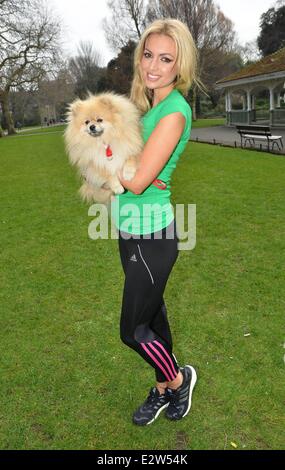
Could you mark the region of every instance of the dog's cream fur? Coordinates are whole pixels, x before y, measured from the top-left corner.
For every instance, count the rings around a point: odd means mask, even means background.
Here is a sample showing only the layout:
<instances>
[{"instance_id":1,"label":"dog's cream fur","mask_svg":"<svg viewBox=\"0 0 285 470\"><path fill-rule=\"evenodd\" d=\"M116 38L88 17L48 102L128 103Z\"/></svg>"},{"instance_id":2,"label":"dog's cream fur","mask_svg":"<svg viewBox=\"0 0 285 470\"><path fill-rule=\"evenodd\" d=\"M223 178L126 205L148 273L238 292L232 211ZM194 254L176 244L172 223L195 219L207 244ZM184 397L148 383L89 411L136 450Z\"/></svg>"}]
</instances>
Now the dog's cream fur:
<instances>
[{"instance_id":1,"label":"dog's cream fur","mask_svg":"<svg viewBox=\"0 0 285 470\"><path fill-rule=\"evenodd\" d=\"M85 100L78 99L71 103L67 114L68 124L64 137L67 151L71 164L77 167L79 175L85 180L79 191L83 200L90 202L109 203L112 195L123 193L124 189L117 176L117 171L122 170L122 176L128 180L132 179L139 165L139 157L143 147L142 132L139 112L135 105L125 96L110 91L95 95L91 95ZM113 155L111 161L106 155L106 145L110 145Z\"/></svg>"}]
</instances>

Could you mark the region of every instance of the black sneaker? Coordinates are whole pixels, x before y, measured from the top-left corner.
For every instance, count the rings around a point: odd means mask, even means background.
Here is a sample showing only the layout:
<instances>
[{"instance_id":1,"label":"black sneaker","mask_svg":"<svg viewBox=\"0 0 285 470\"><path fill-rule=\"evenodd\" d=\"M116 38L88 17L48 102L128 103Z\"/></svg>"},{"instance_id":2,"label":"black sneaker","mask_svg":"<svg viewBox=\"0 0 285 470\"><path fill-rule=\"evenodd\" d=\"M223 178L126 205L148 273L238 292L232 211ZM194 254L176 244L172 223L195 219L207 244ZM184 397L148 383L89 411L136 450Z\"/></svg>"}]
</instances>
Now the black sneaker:
<instances>
[{"instance_id":1,"label":"black sneaker","mask_svg":"<svg viewBox=\"0 0 285 470\"><path fill-rule=\"evenodd\" d=\"M187 415L190 410L191 406L191 401L193 389L195 385L197 379L197 375L195 370L191 365L187 365L183 368L180 368L181 372L183 376L183 383L178 389L174 390L167 388L167 393L170 398L170 402L165 414L168 419L173 420L177 420L181 419Z\"/></svg>"},{"instance_id":2,"label":"black sneaker","mask_svg":"<svg viewBox=\"0 0 285 470\"><path fill-rule=\"evenodd\" d=\"M146 425L150 424L158 417L162 410L166 408L169 404L170 398L167 392L161 395L156 387L151 388L148 396L144 403L134 412L133 417L133 423L139 425Z\"/></svg>"}]
</instances>

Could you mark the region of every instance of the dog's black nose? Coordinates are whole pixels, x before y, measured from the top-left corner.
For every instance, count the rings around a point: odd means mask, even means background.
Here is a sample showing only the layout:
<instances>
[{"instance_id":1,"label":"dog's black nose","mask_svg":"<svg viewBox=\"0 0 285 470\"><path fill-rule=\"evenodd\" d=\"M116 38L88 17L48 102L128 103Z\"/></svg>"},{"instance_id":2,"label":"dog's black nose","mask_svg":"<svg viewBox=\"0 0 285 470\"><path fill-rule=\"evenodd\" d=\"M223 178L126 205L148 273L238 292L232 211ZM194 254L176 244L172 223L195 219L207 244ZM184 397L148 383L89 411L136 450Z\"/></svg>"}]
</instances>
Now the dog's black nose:
<instances>
[{"instance_id":1,"label":"dog's black nose","mask_svg":"<svg viewBox=\"0 0 285 470\"><path fill-rule=\"evenodd\" d=\"M90 126L90 130L93 132L96 131L96 127L94 124Z\"/></svg>"}]
</instances>

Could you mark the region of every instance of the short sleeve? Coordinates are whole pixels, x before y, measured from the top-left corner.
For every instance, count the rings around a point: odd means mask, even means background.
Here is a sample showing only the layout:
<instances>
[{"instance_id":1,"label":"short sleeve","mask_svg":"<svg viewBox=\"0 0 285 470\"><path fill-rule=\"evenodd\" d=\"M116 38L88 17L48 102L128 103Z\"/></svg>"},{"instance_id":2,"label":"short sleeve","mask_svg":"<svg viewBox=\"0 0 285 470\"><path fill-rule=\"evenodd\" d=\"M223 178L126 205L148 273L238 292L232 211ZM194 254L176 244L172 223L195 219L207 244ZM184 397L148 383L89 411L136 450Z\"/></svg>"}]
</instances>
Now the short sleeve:
<instances>
[{"instance_id":1,"label":"short sleeve","mask_svg":"<svg viewBox=\"0 0 285 470\"><path fill-rule=\"evenodd\" d=\"M175 101L171 101L166 103L161 107L158 118L160 119L168 115L176 112L180 112L184 115L185 119L185 123L184 132L188 131L189 129L189 134L191 129L191 124L192 112L191 108L187 102Z\"/></svg>"}]
</instances>

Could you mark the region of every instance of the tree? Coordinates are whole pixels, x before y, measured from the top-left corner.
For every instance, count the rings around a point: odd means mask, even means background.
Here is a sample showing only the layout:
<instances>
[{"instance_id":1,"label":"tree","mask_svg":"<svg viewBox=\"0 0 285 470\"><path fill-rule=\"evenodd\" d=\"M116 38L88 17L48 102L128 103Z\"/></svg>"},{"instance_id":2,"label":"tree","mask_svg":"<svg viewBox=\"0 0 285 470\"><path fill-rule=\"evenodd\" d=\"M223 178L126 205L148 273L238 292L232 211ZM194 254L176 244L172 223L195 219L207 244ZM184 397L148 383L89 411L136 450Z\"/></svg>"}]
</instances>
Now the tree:
<instances>
[{"instance_id":1,"label":"tree","mask_svg":"<svg viewBox=\"0 0 285 470\"><path fill-rule=\"evenodd\" d=\"M246 42L244 46L239 46L238 51L241 57L243 62L243 66L246 66L258 61L262 58L259 50L257 44L257 38L250 41Z\"/></svg>"},{"instance_id":2,"label":"tree","mask_svg":"<svg viewBox=\"0 0 285 470\"><path fill-rule=\"evenodd\" d=\"M268 55L273 53L279 49L285 46L285 5L281 6L283 2L279 2L280 7L276 9L273 7L269 9L261 15L260 25L261 31L258 37L257 42L259 49L264 56Z\"/></svg>"},{"instance_id":3,"label":"tree","mask_svg":"<svg viewBox=\"0 0 285 470\"><path fill-rule=\"evenodd\" d=\"M38 85L38 89L35 95L35 101L37 104L42 124L44 121L44 111L47 106L55 111L56 118L63 117L66 111L66 104L70 102L74 99L74 83L70 74L69 70L63 69L59 71L57 78L53 80L41 80Z\"/></svg>"},{"instance_id":4,"label":"tree","mask_svg":"<svg viewBox=\"0 0 285 470\"><path fill-rule=\"evenodd\" d=\"M220 98L222 94L222 90L216 90L215 84L218 80L242 68L243 66L243 62L241 57L239 53L235 50L231 51L215 50L207 50L207 65L204 67L202 79L203 79L203 83L207 86L207 92L212 103L213 107L216 107ZM198 98L201 96L198 92Z\"/></svg>"},{"instance_id":5,"label":"tree","mask_svg":"<svg viewBox=\"0 0 285 470\"><path fill-rule=\"evenodd\" d=\"M15 91L21 87L31 91L35 89L39 80L43 77L53 76L56 72L61 61L60 38L61 26L59 21L55 19L43 0L0 0L0 102L2 110L7 126L8 134L15 133L13 121L9 108L9 95L11 91Z\"/></svg>"},{"instance_id":6,"label":"tree","mask_svg":"<svg viewBox=\"0 0 285 470\"><path fill-rule=\"evenodd\" d=\"M136 45L134 41L130 40L121 50L117 57L113 59L109 62L107 66L106 77L106 86L111 89L118 93L126 94L126 96L129 92L132 80L133 72L133 56Z\"/></svg>"},{"instance_id":7,"label":"tree","mask_svg":"<svg viewBox=\"0 0 285 470\"><path fill-rule=\"evenodd\" d=\"M147 9L145 0L108 0L107 4L112 13L110 20L105 18L102 21L102 26L105 32L106 38L111 48L116 52L127 44L126 43L130 40L137 42L146 26L146 13Z\"/></svg>"},{"instance_id":8,"label":"tree","mask_svg":"<svg viewBox=\"0 0 285 470\"><path fill-rule=\"evenodd\" d=\"M98 83L101 78L103 72L101 66L102 58L99 52L94 49L92 43L87 41L81 41L79 44L78 52L76 57L70 59L69 64L69 68L75 84L74 93L82 99L86 96L88 91L95 93L98 91Z\"/></svg>"}]
</instances>

